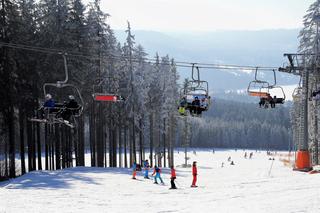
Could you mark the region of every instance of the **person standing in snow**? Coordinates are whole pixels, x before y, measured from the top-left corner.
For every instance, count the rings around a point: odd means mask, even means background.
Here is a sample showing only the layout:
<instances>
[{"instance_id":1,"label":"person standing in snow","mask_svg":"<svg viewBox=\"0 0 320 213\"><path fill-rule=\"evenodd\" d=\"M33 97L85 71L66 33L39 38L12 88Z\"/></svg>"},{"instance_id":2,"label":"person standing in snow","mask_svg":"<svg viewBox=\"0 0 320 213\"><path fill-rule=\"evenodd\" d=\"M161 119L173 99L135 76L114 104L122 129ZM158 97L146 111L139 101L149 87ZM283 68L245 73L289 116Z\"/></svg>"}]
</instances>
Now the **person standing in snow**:
<instances>
[{"instance_id":1,"label":"person standing in snow","mask_svg":"<svg viewBox=\"0 0 320 213\"><path fill-rule=\"evenodd\" d=\"M170 180L171 178L170 184L171 182L171 188L169 189L177 189L176 185L175 185L174 181L176 178L176 172L173 165L172 167L171 165L171 176Z\"/></svg>"},{"instance_id":2,"label":"person standing in snow","mask_svg":"<svg viewBox=\"0 0 320 213\"><path fill-rule=\"evenodd\" d=\"M145 171L144 178L149 179L149 175L148 177L149 172L149 168L150 168L148 160L145 160L144 163L144 169Z\"/></svg>"},{"instance_id":3,"label":"person standing in snow","mask_svg":"<svg viewBox=\"0 0 320 213\"><path fill-rule=\"evenodd\" d=\"M252 151L249 156L249 159L252 159L253 153Z\"/></svg>"},{"instance_id":4,"label":"person standing in snow","mask_svg":"<svg viewBox=\"0 0 320 213\"><path fill-rule=\"evenodd\" d=\"M154 180L155 182L153 183L158 184L157 179L159 179L163 185L164 183L160 175L161 171L159 167L155 166L154 167L154 171L152 175L153 177L154 175Z\"/></svg>"},{"instance_id":5,"label":"person standing in snow","mask_svg":"<svg viewBox=\"0 0 320 213\"><path fill-rule=\"evenodd\" d=\"M132 174L132 179L136 179L136 174L137 166L136 162L134 162L132 168L133 173Z\"/></svg>"},{"instance_id":6,"label":"person standing in snow","mask_svg":"<svg viewBox=\"0 0 320 213\"><path fill-rule=\"evenodd\" d=\"M192 167L192 171L193 179L191 187L197 187L196 183L197 181L197 168L196 161L194 161Z\"/></svg>"}]
</instances>

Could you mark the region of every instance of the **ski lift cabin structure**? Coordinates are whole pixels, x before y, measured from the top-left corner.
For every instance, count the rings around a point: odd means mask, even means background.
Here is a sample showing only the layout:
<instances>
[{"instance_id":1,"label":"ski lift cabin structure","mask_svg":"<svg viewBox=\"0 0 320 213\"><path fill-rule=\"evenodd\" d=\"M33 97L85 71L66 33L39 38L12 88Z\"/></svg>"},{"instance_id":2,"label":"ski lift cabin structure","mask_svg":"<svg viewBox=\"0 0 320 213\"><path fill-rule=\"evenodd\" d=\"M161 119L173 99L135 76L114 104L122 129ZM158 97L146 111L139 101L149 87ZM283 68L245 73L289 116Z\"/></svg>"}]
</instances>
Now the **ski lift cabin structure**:
<instances>
[{"instance_id":1,"label":"ski lift cabin structure","mask_svg":"<svg viewBox=\"0 0 320 213\"><path fill-rule=\"evenodd\" d=\"M54 99L56 98L62 100L61 94L68 92L67 96L71 97L76 100L77 107L71 108L66 107L66 103L61 102L55 103L53 107L48 107L43 104L38 113L38 117L29 120L35 122L40 122L44 123L53 124L59 123L64 124L72 128L75 127L75 122L76 124L75 118L82 116L84 102L81 94L78 88L74 84L68 83L69 79L69 75L68 70L66 54L62 54L64 64L65 78L63 81L58 81L55 83L43 83L43 94L46 98L49 94L55 94ZM67 111L70 113L70 121L65 120L60 116ZM68 99L65 97L64 101ZM42 102L45 103L45 101Z\"/></svg>"}]
</instances>

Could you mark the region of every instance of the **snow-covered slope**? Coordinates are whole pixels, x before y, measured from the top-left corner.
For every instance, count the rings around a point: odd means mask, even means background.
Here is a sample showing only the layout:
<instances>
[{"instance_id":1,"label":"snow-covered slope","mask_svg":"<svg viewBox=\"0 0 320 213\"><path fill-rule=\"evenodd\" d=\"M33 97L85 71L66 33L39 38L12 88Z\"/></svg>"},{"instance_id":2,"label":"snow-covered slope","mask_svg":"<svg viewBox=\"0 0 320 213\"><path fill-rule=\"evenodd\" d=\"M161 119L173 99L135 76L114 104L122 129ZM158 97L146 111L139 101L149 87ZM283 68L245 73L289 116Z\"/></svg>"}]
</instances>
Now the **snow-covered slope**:
<instances>
[{"instance_id":1,"label":"snow-covered slope","mask_svg":"<svg viewBox=\"0 0 320 213\"><path fill-rule=\"evenodd\" d=\"M213 152L208 151L197 151L196 155L191 152L189 156L191 157L190 163L194 160L198 162L198 188L190 188L191 180L190 168L177 167L177 182L178 190L169 190L169 179L168 170L164 170L164 176L165 186L153 184L153 180L144 180L139 173L138 180L132 180L128 169L91 168L83 167L54 171L33 172L6 183L0 187L0 212L113 212L214 212L247 213L251 212L258 213L316 212L320 212L320 185L319 176L296 172L282 164L276 156L270 175L271 162L265 152L254 152L253 159L243 159L243 151L226 150ZM184 159L184 152L176 153L176 165L181 165ZM226 160L230 155L236 164L232 167ZM224 167L220 168L223 161L225 163Z\"/></svg>"}]
</instances>

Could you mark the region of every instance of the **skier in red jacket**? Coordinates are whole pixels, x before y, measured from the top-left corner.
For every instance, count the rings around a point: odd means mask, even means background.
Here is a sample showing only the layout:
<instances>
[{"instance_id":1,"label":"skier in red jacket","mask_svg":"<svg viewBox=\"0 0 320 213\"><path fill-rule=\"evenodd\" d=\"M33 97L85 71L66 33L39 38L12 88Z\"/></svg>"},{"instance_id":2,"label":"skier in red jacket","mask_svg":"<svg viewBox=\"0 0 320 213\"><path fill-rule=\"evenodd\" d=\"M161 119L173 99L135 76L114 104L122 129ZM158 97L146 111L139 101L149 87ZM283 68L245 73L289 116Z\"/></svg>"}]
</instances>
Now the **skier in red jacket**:
<instances>
[{"instance_id":1,"label":"skier in red jacket","mask_svg":"<svg viewBox=\"0 0 320 213\"><path fill-rule=\"evenodd\" d=\"M176 185L175 185L174 181L176 178L176 172L173 165L172 167L171 165L171 179L170 177L171 181L171 188L169 189L177 189Z\"/></svg>"},{"instance_id":2,"label":"skier in red jacket","mask_svg":"<svg viewBox=\"0 0 320 213\"><path fill-rule=\"evenodd\" d=\"M192 167L192 171L193 179L191 187L198 187L196 186L197 178L197 168L196 163L194 160Z\"/></svg>"}]
</instances>

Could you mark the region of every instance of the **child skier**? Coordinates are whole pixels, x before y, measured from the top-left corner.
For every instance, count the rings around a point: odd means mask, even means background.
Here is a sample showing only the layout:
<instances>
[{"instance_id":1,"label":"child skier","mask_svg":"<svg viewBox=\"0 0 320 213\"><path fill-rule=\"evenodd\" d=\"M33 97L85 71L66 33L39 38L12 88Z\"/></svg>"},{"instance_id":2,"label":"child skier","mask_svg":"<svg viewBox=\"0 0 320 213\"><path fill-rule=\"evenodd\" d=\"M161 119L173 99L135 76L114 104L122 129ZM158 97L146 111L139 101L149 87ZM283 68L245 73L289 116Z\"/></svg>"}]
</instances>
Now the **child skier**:
<instances>
[{"instance_id":1,"label":"child skier","mask_svg":"<svg viewBox=\"0 0 320 213\"><path fill-rule=\"evenodd\" d=\"M149 168L150 168L148 160L145 160L144 163L144 170L145 168L144 178L149 179L148 172L149 174Z\"/></svg>"},{"instance_id":2,"label":"child skier","mask_svg":"<svg viewBox=\"0 0 320 213\"><path fill-rule=\"evenodd\" d=\"M173 165L172 167L171 165L171 176L170 180L171 178L170 184L171 182L171 188L169 189L177 189L176 185L175 185L174 181L176 178L176 172Z\"/></svg>"},{"instance_id":3,"label":"child skier","mask_svg":"<svg viewBox=\"0 0 320 213\"><path fill-rule=\"evenodd\" d=\"M191 187L198 187L196 186L197 178L197 170L196 161L194 161L192 167L192 171L193 179Z\"/></svg>"},{"instance_id":4,"label":"child skier","mask_svg":"<svg viewBox=\"0 0 320 213\"><path fill-rule=\"evenodd\" d=\"M156 166L154 166L154 171L152 175L152 176L155 175L154 177L154 181L156 181L153 183L158 184L157 179L158 177L163 185L164 183L160 175L161 172L160 168L159 168Z\"/></svg>"},{"instance_id":5,"label":"child skier","mask_svg":"<svg viewBox=\"0 0 320 213\"><path fill-rule=\"evenodd\" d=\"M132 168L133 172L132 175L132 179L136 179L136 174L137 166L136 162L134 162Z\"/></svg>"}]
</instances>

